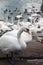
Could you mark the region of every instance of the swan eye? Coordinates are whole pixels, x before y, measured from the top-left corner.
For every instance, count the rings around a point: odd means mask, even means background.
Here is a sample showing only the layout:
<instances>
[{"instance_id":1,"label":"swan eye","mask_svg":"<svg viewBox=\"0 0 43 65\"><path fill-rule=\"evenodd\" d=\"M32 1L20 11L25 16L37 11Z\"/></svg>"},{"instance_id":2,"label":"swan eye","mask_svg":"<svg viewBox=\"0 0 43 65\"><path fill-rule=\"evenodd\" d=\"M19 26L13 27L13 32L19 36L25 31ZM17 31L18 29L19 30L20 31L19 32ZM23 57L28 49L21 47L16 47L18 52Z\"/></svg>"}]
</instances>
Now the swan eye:
<instances>
[{"instance_id":1,"label":"swan eye","mask_svg":"<svg viewBox=\"0 0 43 65\"><path fill-rule=\"evenodd\" d=\"M29 32L29 29L26 29L27 32Z\"/></svg>"}]
</instances>

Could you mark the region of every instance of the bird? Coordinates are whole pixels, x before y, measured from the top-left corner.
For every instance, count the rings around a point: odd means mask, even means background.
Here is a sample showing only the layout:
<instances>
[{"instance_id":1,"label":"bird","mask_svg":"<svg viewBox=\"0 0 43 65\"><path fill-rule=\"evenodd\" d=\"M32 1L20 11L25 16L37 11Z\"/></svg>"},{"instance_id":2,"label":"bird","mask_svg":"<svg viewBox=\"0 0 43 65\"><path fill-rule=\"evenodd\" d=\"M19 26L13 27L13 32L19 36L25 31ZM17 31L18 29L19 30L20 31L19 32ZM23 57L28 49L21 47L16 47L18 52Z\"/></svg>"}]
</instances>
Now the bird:
<instances>
[{"instance_id":1,"label":"bird","mask_svg":"<svg viewBox=\"0 0 43 65\"><path fill-rule=\"evenodd\" d=\"M22 50L26 49L27 45L24 40L20 38L23 31L27 32L28 33L29 33L29 29L28 29L25 27L24 27L20 29L17 34L17 37L16 37L9 35L4 35L0 37L0 51L4 53L4 55L5 53L8 58L9 53L11 53L11 57L13 56L13 52L17 52L17 53ZM10 60L11 63L11 58ZM15 60L15 57L14 58Z\"/></svg>"},{"instance_id":2,"label":"bird","mask_svg":"<svg viewBox=\"0 0 43 65\"><path fill-rule=\"evenodd\" d=\"M21 34L21 39L23 39L26 43L32 40L32 37L31 34L28 34L27 32L24 31L23 33ZM9 31L4 34L4 35L10 35L14 37L17 37L17 34L21 27L22 28L21 26L19 29L17 29L16 28L13 30L12 31ZM24 26L23 26L24 27ZM28 28L28 27L27 27ZM25 35L24 35L25 34Z\"/></svg>"},{"instance_id":3,"label":"bird","mask_svg":"<svg viewBox=\"0 0 43 65\"><path fill-rule=\"evenodd\" d=\"M4 22L0 22L0 28L1 34L0 32L1 36L6 32L9 31L11 31L11 28L7 26Z\"/></svg>"},{"instance_id":4,"label":"bird","mask_svg":"<svg viewBox=\"0 0 43 65\"><path fill-rule=\"evenodd\" d=\"M10 35L4 35L0 37L0 50L7 55L8 55L8 53L12 52L11 56L12 54L13 56L13 52L17 51L15 52L20 51L22 51L20 50L26 49L27 45L25 42L26 41L22 41L24 40L20 38L23 31L27 32L28 33L29 33L29 29L25 27L24 27L20 29L17 34L17 37L14 37ZM25 35L25 34L24 33L24 35Z\"/></svg>"},{"instance_id":5,"label":"bird","mask_svg":"<svg viewBox=\"0 0 43 65\"><path fill-rule=\"evenodd\" d=\"M31 30L29 33L33 36L34 36L34 39L38 42L42 43L43 45L43 38L39 37L36 31L35 30Z\"/></svg>"},{"instance_id":6,"label":"bird","mask_svg":"<svg viewBox=\"0 0 43 65\"><path fill-rule=\"evenodd\" d=\"M20 15L15 16L15 20L16 20L22 19L23 14L18 14Z\"/></svg>"}]
</instances>

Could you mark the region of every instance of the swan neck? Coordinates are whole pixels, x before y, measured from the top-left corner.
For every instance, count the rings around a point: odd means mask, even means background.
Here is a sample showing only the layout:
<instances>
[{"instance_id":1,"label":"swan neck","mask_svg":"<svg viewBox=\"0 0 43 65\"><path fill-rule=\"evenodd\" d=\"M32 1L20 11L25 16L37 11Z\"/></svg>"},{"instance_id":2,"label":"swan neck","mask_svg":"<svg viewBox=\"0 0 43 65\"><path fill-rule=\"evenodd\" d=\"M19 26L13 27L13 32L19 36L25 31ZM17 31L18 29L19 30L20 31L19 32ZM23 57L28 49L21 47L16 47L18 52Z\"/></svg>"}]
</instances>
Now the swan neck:
<instances>
[{"instance_id":1,"label":"swan neck","mask_svg":"<svg viewBox=\"0 0 43 65\"><path fill-rule=\"evenodd\" d=\"M24 30L24 28L21 28L18 33L17 36L17 37L19 40L22 33Z\"/></svg>"}]
</instances>

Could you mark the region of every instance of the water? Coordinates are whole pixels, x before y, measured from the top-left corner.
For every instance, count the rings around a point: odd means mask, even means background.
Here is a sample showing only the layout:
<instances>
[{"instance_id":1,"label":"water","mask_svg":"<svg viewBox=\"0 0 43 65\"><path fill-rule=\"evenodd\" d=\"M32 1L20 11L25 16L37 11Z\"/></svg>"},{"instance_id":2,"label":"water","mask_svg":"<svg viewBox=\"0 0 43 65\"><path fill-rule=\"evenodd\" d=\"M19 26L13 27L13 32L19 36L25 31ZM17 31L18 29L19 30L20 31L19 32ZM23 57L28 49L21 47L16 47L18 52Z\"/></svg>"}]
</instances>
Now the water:
<instances>
[{"instance_id":1,"label":"water","mask_svg":"<svg viewBox=\"0 0 43 65\"><path fill-rule=\"evenodd\" d=\"M25 8L29 9L29 7L33 5L39 10L42 2L41 0L24 0L26 1L22 0L1 0L0 3L0 19L5 19L3 20L8 21L7 17L10 16L12 17L12 15L15 19L15 17L19 12L18 11L19 11L23 13L23 12ZM5 15L3 11L7 8L9 10L10 9L13 14L10 14L8 11ZM23 17L27 19L28 15L24 14L26 15L23 15ZM18 8L18 10L17 12L14 12L13 12L15 9ZM13 22L17 22L18 21L14 19ZM12 19L8 20L11 22L12 22Z\"/></svg>"}]
</instances>

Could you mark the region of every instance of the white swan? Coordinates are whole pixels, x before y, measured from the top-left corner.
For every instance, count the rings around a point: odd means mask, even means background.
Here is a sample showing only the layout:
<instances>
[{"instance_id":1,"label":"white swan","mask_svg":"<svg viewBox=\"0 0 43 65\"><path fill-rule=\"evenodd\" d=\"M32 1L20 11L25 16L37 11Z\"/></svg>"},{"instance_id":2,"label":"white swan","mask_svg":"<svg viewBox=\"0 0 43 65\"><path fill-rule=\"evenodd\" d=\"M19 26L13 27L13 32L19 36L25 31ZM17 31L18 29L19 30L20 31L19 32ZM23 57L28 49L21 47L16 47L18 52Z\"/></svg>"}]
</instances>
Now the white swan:
<instances>
[{"instance_id":1,"label":"white swan","mask_svg":"<svg viewBox=\"0 0 43 65\"><path fill-rule=\"evenodd\" d=\"M26 45L25 41L22 41L24 40L20 38L21 33L24 31L29 33L29 30L28 29L24 27L25 28L22 28L18 31L17 36L18 37L14 37L10 35L3 35L0 39L0 49L3 53L4 52L8 53L9 51L13 51L25 49L27 45Z\"/></svg>"},{"instance_id":2,"label":"white swan","mask_svg":"<svg viewBox=\"0 0 43 65\"><path fill-rule=\"evenodd\" d=\"M4 22L0 22L0 30L4 31L3 32L11 30Z\"/></svg>"},{"instance_id":3,"label":"white swan","mask_svg":"<svg viewBox=\"0 0 43 65\"><path fill-rule=\"evenodd\" d=\"M14 18L17 19L21 19L23 14L19 14L21 15L18 15Z\"/></svg>"},{"instance_id":4,"label":"white swan","mask_svg":"<svg viewBox=\"0 0 43 65\"><path fill-rule=\"evenodd\" d=\"M21 35L21 39L22 39L26 42L28 42L32 40L32 38L31 34L28 34L28 33L24 31ZM18 34L19 28L18 30L16 29L12 30L14 31L10 31L4 34L5 35L10 35L14 37L17 37L17 32ZM25 34L25 35L24 36L24 34Z\"/></svg>"},{"instance_id":5,"label":"white swan","mask_svg":"<svg viewBox=\"0 0 43 65\"><path fill-rule=\"evenodd\" d=\"M35 30L33 30L31 29L29 33L30 34L32 35L30 36L34 36L34 39L39 42L42 43L43 43L43 38L39 37Z\"/></svg>"}]
</instances>

